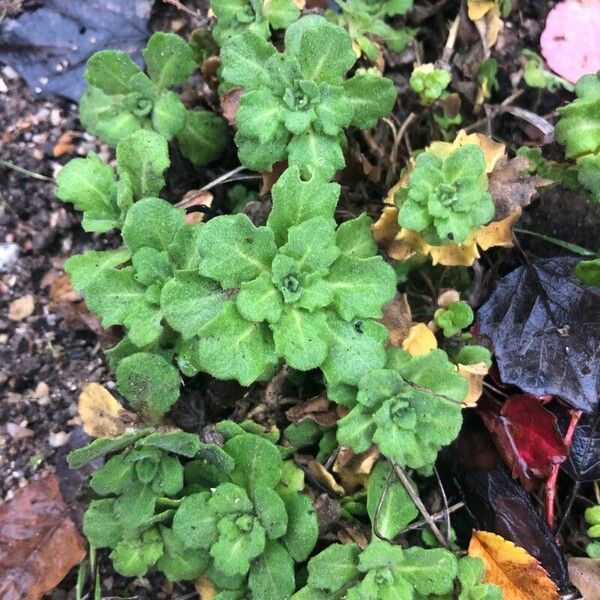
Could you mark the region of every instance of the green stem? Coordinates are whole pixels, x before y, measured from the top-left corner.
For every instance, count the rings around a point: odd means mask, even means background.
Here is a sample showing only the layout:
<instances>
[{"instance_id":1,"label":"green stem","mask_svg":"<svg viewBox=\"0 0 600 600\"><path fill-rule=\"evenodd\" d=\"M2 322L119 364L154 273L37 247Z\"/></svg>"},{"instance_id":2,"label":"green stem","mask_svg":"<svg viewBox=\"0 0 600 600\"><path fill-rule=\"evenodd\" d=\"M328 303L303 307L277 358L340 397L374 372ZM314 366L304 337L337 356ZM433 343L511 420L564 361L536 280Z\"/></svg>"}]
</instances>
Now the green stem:
<instances>
[{"instance_id":1,"label":"green stem","mask_svg":"<svg viewBox=\"0 0 600 600\"><path fill-rule=\"evenodd\" d=\"M597 253L572 243L535 232L514 227L513 232L525 234L542 239L548 242L568 250L576 254L583 256L596 256Z\"/></svg>"}]
</instances>

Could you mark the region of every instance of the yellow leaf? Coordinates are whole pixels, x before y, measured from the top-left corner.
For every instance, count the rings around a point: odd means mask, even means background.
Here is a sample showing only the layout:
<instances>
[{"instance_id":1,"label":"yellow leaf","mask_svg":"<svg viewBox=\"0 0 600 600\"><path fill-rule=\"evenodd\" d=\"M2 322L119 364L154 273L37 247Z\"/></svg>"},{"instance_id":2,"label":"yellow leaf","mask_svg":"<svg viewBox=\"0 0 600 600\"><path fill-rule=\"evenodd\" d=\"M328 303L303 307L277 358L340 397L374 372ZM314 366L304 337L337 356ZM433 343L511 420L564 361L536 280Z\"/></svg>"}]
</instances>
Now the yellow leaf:
<instances>
[{"instance_id":1,"label":"yellow leaf","mask_svg":"<svg viewBox=\"0 0 600 600\"><path fill-rule=\"evenodd\" d=\"M484 581L495 584L502 589L504 600L558 600L559 596L557 588L539 562L524 549L494 533L475 530L472 536L468 551L469 556L478 557L483 560L485 567Z\"/></svg>"},{"instance_id":2,"label":"yellow leaf","mask_svg":"<svg viewBox=\"0 0 600 600\"><path fill-rule=\"evenodd\" d=\"M337 495L341 496L345 496L345 490L335 479L332 474L327 471L323 464L313 459L308 464L308 469L313 478L319 483Z\"/></svg>"},{"instance_id":3,"label":"yellow leaf","mask_svg":"<svg viewBox=\"0 0 600 600\"><path fill-rule=\"evenodd\" d=\"M350 494L360 487L366 488L368 483L369 475L380 455L375 445L368 450L359 454L354 453L350 448L341 447L331 470L338 475L346 492Z\"/></svg>"},{"instance_id":4,"label":"yellow leaf","mask_svg":"<svg viewBox=\"0 0 600 600\"><path fill-rule=\"evenodd\" d=\"M423 323L419 323L412 326L407 336L402 343L402 348L413 356L418 356L426 354L437 347L437 341L432 331Z\"/></svg>"},{"instance_id":5,"label":"yellow leaf","mask_svg":"<svg viewBox=\"0 0 600 600\"><path fill-rule=\"evenodd\" d=\"M468 14L470 20L475 21L481 19L488 12L493 8L495 4L494 0L467 0Z\"/></svg>"},{"instance_id":6,"label":"yellow leaf","mask_svg":"<svg viewBox=\"0 0 600 600\"><path fill-rule=\"evenodd\" d=\"M468 365L458 364L457 367L460 375L468 381L468 391L466 396L462 403L463 407L468 408L476 407L478 401L482 394L483 388L483 380L489 369L483 362L478 364Z\"/></svg>"},{"instance_id":7,"label":"yellow leaf","mask_svg":"<svg viewBox=\"0 0 600 600\"><path fill-rule=\"evenodd\" d=\"M203 575L197 579L195 584L196 590L201 600L213 600L217 594L216 589L213 583L206 577Z\"/></svg>"},{"instance_id":8,"label":"yellow leaf","mask_svg":"<svg viewBox=\"0 0 600 600\"><path fill-rule=\"evenodd\" d=\"M89 435L96 438L101 437L115 437L124 433L127 427L136 419L136 415L127 411L123 407L106 388L97 383L90 383L85 385L80 395L78 404L79 414L83 422L84 431Z\"/></svg>"}]
</instances>

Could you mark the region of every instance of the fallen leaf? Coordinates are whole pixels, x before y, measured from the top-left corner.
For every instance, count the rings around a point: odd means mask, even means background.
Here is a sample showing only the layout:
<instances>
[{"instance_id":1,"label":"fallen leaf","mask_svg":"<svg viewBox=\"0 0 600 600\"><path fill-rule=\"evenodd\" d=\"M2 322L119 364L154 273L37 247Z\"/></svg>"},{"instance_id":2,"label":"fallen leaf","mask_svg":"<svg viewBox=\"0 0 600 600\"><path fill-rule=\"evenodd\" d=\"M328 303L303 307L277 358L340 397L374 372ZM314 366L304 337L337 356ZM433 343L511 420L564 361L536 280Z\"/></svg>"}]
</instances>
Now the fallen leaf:
<instances>
[{"instance_id":1,"label":"fallen leaf","mask_svg":"<svg viewBox=\"0 0 600 600\"><path fill-rule=\"evenodd\" d=\"M454 289L450 289L442 292L438 297L437 301L437 305L442 308L448 308L449 305L460 300L460 292Z\"/></svg>"},{"instance_id":2,"label":"fallen leaf","mask_svg":"<svg viewBox=\"0 0 600 600\"><path fill-rule=\"evenodd\" d=\"M206 577L207 576L201 575L198 579L195 584L196 590L201 600L213 600L215 597L217 592L215 587L211 580Z\"/></svg>"},{"instance_id":3,"label":"fallen leaf","mask_svg":"<svg viewBox=\"0 0 600 600\"><path fill-rule=\"evenodd\" d=\"M594 412L582 415L574 431L567 460L561 465L563 470L577 483L582 483L600 480L600 404L598 404ZM561 432L566 432L568 425L569 418L560 418Z\"/></svg>"},{"instance_id":4,"label":"fallen leaf","mask_svg":"<svg viewBox=\"0 0 600 600\"><path fill-rule=\"evenodd\" d=\"M32 315L35 309L34 295L29 294L12 301L9 305L8 318L14 321L20 321Z\"/></svg>"},{"instance_id":5,"label":"fallen leaf","mask_svg":"<svg viewBox=\"0 0 600 600\"><path fill-rule=\"evenodd\" d=\"M240 104L240 99L244 93L244 89L238 86L228 89L221 97L220 100L223 116L227 121L230 126L235 127L236 123L235 117Z\"/></svg>"},{"instance_id":6,"label":"fallen leaf","mask_svg":"<svg viewBox=\"0 0 600 600\"><path fill-rule=\"evenodd\" d=\"M201 70L204 80L211 89L216 90L218 87L219 82L218 73L218 69L221 63L219 56L211 56L202 61L201 66Z\"/></svg>"},{"instance_id":7,"label":"fallen leaf","mask_svg":"<svg viewBox=\"0 0 600 600\"><path fill-rule=\"evenodd\" d=\"M540 39L541 51L549 67L559 75L573 84L583 75L597 72L600 68L600 40L598 34L600 27L600 0L567 0L557 4L548 14L545 27Z\"/></svg>"},{"instance_id":8,"label":"fallen leaf","mask_svg":"<svg viewBox=\"0 0 600 600\"><path fill-rule=\"evenodd\" d=\"M485 16L488 12L494 8L495 4L494 0L467 0L467 6L469 19L475 21L480 19Z\"/></svg>"},{"instance_id":9,"label":"fallen leaf","mask_svg":"<svg viewBox=\"0 0 600 600\"><path fill-rule=\"evenodd\" d=\"M128 426L136 420L136 415L124 409L122 405L101 385L97 383L89 383L84 386L79 398L78 408L83 424L84 431L89 435L96 438L103 437L115 437L124 433Z\"/></svg>"},{"instance_id":10,"label":"fallen leaf","mask_svg":"<svg viewBox=\"0 0 600 600\"><path fill-rule=\"evenodd\" d=\"M504 600L558 600L559 596L557 588L539 562L522 548L494 533L474 530L468 550L468 556L482 558L485 568L484 581L495 584L502 589Z\"/></svg>"},{"instance_id":11,"label":"fallen leaf","mask_svg":"<svg viewBox=\"0 0 600 600\"><path fill-rule=\"evenodd\" d=\"M520 211L531 203L532 198L538 187L552 183L538 176L532 176L524 172L531 166L530 160L523 156L518 156L510 160L503 156L498 162L496 167L489 177L489 190L494 200L496 211L494 217L494 221L500 221L513 214Z\"/></svg>"},{"instance_id":12,"label":"fallen leaf","mask_svg":"<svg viewBox=\"0 0 600 600\"><path fill-rule=\"evenodd\" d=\"M309 400L298 404L286 411L286 415L291 422L300 422L306 420L312 421L323 427L329 428L335 426L338 418L337 412L334 405L324 396L317 396Z\"/></svg>"},{"instance_id":13,"label":"fallen leaf","mask_svg":"<svg viewBox=\"0 0 600 600\"><path fill-rule=\"evenodd\" d=\"M66 273L62 273L53 280L50 286L49 297L52 302L58 303L67 302L72 303L82 301L82 295L75 291L72 286L70 276Z\"/></svg>"},{"instance_id":14,"label":"fallen leaf","mask_svg":"<svg viewBox=\"0 0 600 600\"><path fill-rule=\"evenodd\" d=\"M597 367L598 363L597 350L600 345L600 330L592 324L600 323L600 290L583 286L574 275L574 269L579 259L572 257L554 257L547 259L539 259L516 269L498 282L495 290L478 312L479 331L492 340L499 370L503 383L516 385L524 391L538 397L549 395L561 397L574 407L585 412L594 411L600 397L600 371Z\"/></svg>"},{"instance_id":15,"label":"fallen leaf","mask_svg":"<svg viewBox=\"0 0 600 600\"><path fill-rule=\"evenodd\" d=\"M418 323L411 327L407 336L402 342L402 348L413 356L420 356L426 354L437 347L437 341L433 332L423 323Z\"/></svg>"},{"instance_id":16,"label":"fallen leaf","mask_svg":"<svg viewBox=\"0 0 600 600\"><path fill-rule=\"evenodd\" d=\"M86 545L69 516L69 508L61 497L56 476L51 475L36 481L32 481L24 488L18 491L13 499L0 506L0 547L3 551L0 555L0 597L4 600L38 600L57 585L73 567L80 563L86 555Z\"/></svg>"},{"instance_id":17,"label":"fallen leaf","mask_svg":"<svg viewBox=\"0 0 600 600\"><path fill-rule=\"evenodd\" d=\"M400 346L409 333L412 325L412 316L410 306L408 302L406 294L397 294L393 301L385 306L383 310L382 324L386 326L389 332L389 336L388 343L392 346Z\"/></svg>"},{"instance_id":18,"label":"fallen leaf","mask_svg":"<svg viewBox=\"0 0 600 600\"><path fill-rule=\"evenodd\" d=\"M314 459L310 459L307 464L308 469L315 481L334 494L340 496L345 496L345 489L338 483L330 472L321 463Z\"/></svg>"},{"instance_id":19,"label":"fallen leaf","mask_svg":"<svg viewBox=\"0 0 600 600\"><path fill-rule=\"evenodd\" d=\"M483 381L489 370L484 362L475 364L469 365L457 364L458 373L468 381L468 388L467 395L462 403L463 407L468 408L475 407L483 392Z\"/></svg>"},{"instance_id":20,"label":"fallen leaf","mask_svg":"<svg viewBox=\"0 0 600 600\"><path fill-rule=\"evenodd\" d=\"M340 448L333 466L332 471L337 474L347 494L350 494L358 488L362 487L366 488L369 476L380 455L376 447L374 446L366 451L358 454L347 448Z\"/></svg>"},{"instance_id":21,"label":"fallen leaf","mask_svg":"<svg viewBox=\"0 0 600 600\"><path fill-rule=\"evenodd\" d=\"M600 600L600 559L596 559L580 557L570 557L568 560L569 575L573 584L578 588L583 600Z\"/></svg>"},{"instance_id":22,"label":"fallen leaf","mask_svg":"<svg viewBox=\"0 0 600 600\"><path fill-rule=\"evenodd\" d=\"M478 411L491 434L495 444L505 461L511 468L513 477L518 476L524 488L532 492L537 486L537 482L534 478L544 478L548 477L554 465L562 463L566 459L567 449L558 428L556 416L542 406L540 400L528 394L517 394L508 398L502 406L487 398L479 404Z\"/></svg>"},{"instance_id":23,"label":"fallen leaf","mask_svg":"<svg viewBox=\"0 0 600 600\"><path fill-rule=\"evenodd\" d=\"M52 153L53 157L58 158L67 154L71 154L75 151L75 147L73 144L73 136L71 132L64 132L59 138L57 142L53 148Z\"/></svg>"},{"instance_id":24,"label":"fallen leaf","mask_svg":"<svg viewBox=\"0 0 600 600\"><path fill-rule=\"evenodd\" d=\"M46 0L41 7L23 13L15 19L5 19L2 24L2 44L0 48L0 61L11 66L23 77L35 93L50 92L78 102L85 88L84 70L87 59L91 54L107 48L122 50L128 53L138 64L142 64L142 48L149 35L147 25L153 3L151 0L121 0L117 2L107 2L103 0Z\"/></svg>"}]
</instances>

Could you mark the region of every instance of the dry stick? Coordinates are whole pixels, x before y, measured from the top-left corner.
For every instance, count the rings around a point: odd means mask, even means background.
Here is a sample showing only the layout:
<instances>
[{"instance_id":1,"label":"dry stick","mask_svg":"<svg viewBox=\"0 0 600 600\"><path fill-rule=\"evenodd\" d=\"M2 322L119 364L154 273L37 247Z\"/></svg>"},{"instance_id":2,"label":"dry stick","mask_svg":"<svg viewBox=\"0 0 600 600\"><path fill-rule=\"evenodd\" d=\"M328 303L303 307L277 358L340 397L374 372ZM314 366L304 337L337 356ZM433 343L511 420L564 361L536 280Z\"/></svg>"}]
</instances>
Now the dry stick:
<instances>
[{"instance_id":1,"label":"dry stick","mask_svg":"<svg viewBox=\"0 0 600 600\"><path fill-rule=\"evenodd\" d=\"M464 502L460 501L448 507L449 508L438 512L431 515L431 518L436 522L446 517L446 514L450 515L465 506ZM415 522L406 527L398 536L401 536L409 532L421 528L428 523L423 519Z\"/></svg>"},{"instance_id":2,"label":"dry stick","mask_svg":"<svg viewBox=\"0 0 600 600\"><path fill-rule=\"evenodd\" d=\"M392 461L391 463L397 476L421 514L427 525L435 537L442 546L447 549L450 549L450 545L448 541L443 535L422 501L403 469Z\"/></svg>"},{"instance_id":3,"label":"dry stick","mask_svg":"<svg viewBox=\"0 0 600 600\"><path fill-rule=\"evenodd\" d=\"M444 505L444 509L446 514L446 536L449 540L450 535L451 527L449 508L448 500L438 471L435 465L433 468L442 497Z\"/></svg>"},{"instance_id":4,"label":"dry stick","mask_svg":"<svg viewBox=\"0 0 600 600\"><path fill-rule=\"evenodd\" d=\"M485 105L492 108L492 113L489 118L495 118L500 111L504 108L510 105L517 99L524 94L525 90L521 89L516 91L506 98L498 105ZM464 131L467 133L474 130L487 123L488 123L488 116L479 120L464 128Z\"/></svg>"},{"instance_id":5,"label":"dry stick","mask_svg":"<svg viewBox=\"0 0 600 600\"><path fill-rule=\"evenodd\" d=\"M448 63L450 60L454 51L454 47L456 42L458 30L460 22L460 13L455 18L450 28L448 33L448 37L442 54L441 61Z\"/></svg>"},{"instance_id":6,"label":"dry stick","mask_svg":"<svg viewBox=\"0 0 600 600\"><path fill-rule=\"evenodd\" d=\"M29 177L35 179L48 182L54 182L54 178L39 174L4 160L0 159L0 166L8 168L13 170L21 174Z\"/></svg>"},{"instance_id":7,"label":"dry stick","mask_svg":"<svg viewBox=\"0 0 600 600\"><path fill-rule=\"evenodd\" d=\"M385 482L384 488L380 497L376 508L376 512L373 521L373 534L380 539L392 542L389 540L384 536L380 533L377 525L379 520L381 510L391 484L391 479L393 471L390 469Z\"/></svg>"},{"instance_id":8,"label":"dry stick","mask_svg":"<svg viewBox=\"0 0 600 600\"><path fill-rule=\"evenodd\" d=\"M216 179L196 191L199 192L206 191L222 183L231 179L235 175L245 169L244 165L240 165L240 166L220 176ZM184 199L174 205L179 208L185 208L189 200Z\"/></svg>"},{"instance_id":9,"label":"dry stick","mask_svg":"<svg viewBox=\"0 0 600 600\"><path fill-rule=\"evenodd\" d=\"M202 20L201 14L191 9L184 5L178 0L162 0L164 3L169 4L198 20Z\"/></svg>"}]
</instances>

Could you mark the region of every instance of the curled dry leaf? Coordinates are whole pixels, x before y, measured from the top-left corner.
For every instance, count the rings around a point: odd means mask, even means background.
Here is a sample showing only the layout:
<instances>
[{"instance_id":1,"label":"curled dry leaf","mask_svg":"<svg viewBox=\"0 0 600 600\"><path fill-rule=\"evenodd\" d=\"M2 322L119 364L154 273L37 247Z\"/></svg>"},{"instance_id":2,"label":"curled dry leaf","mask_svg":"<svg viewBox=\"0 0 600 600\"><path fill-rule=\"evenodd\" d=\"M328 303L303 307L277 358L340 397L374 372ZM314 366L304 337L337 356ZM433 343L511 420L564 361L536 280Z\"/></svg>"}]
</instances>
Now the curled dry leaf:
<instances>
[{"instance_id":1,"label":"curled dry leaf","mask_svg":"<svg viewBox=\"0 0 600 600\"><path fill-rule=\"evenodd\" d=\"M43 595L51 590L66 576L71 569L82 561L86 554L86 545L69 516L69 508L61 497L57 477L52 475L40 480L30 482L26 487L19 490L13 499L0 506L0 594L4 600L39 600Z\"/></svg>"},{"instance_id":2,"label":"curled dry leaf","mask_svg":"<svg viewBox=\"0 0 600 600\"><path fill-rule=\"evenodd\" d=\"M345 489L338 483L330 472L321 463L314 459L310 459L307 463L307 467L310 474L316 482L320 484L323 488L338 496L345 496Z\"/></svg>"},{"instance_id":3,"label":"curled dry leaf","mask_svg":"<svg viewBox=\"0 0 600 600\"><path fill-rule=\"evenodd\" d=\"M389 332L389 338L388 343L392 346L400 346L409 333L412 325L412 315L406 294L397 294L393 301L384 307L383 312L382 324L386 326Z\"/></svg>"},{"instance_id":4,"label":"curled dry leaf","mask_svg":"<svg viewBox=\"0 0 600 600\"><path fill-rule=\"evenodd\" d=\"M335 426L338 416L335 408L325 396L317 396L309 400L298 404L286 411L286 415L291 422L300 422L306 420L312 421L323 427L329 428Z\"/></svg>"},{"instance_id":5,"label":"curled dry leaf","mask_svg":"<svg viewBox=\"0 0 600 600\"><path fill-rule=\"evenodd\" d=\"M463 407L468 408L475 407L481 397L483 390L483 381L489 370L483 362L470 365L457 364L459 374L467 380L468 384L468 390L467 395L463 401Z\"/></svg>"},{"instance_id":6,"label":"curled dry leaf","mask_svg":"<svg viewBox=\"0 0 600 600\"><path fill-rule=\"evenodd\" d=\"M407 336L402 342L402 348L413 356L420 356L426 354L437 347L437 341L434 334L425 323L417 323L411 327Z\"/></svg>"},{"instance_id":7,"label":"curled dry leaf","mask_svg":"<svg viewBox=\"0 0 600 600\"><path fill-rule=\"evenodd\" d=\"M205 576L200 576L195 583L195 587L198 594L201 600L213 600L215 597L217 592L215 587L213 583Z\"/></svg>"},{"instance_id":8,"label":"curled dry leaf","mask_svg":"<svg viewBox=\"0 0 600 600\"><path fill-rule=\"evenodd\" d=\"M485 568L484 581L495 584L502 589L504 600L558 600L559 596L557 588L539 562L524 549L494 533L474 530L468 549L468 556L482 558Z\"/></svg>"},{"instance_id":9,"label":"curled dry leaf","mask_svg":"<svg viewBox=\"0 0 600 600\"><path fill-rule=\"evenodd\" d=\"M569 557L568 564L569 575L572 582L578 589L582 596L583 600L598 600L600 597L600 559L596 559L580 557Z\"/></svg>"},{"instance_id":10,"label":"curled dry leaf","mask_svg":"<svg viewBox=\"0 0 600 600\"><path fill-rule=\"evenodd\" d=\"M240 104L240 100L244 92L243 88L237 86L228 90L222 95L220 100L222 112L224 117L230 126L235 127L236 123L235 117Z\"/></svg>"},{"instance_id":11,"label":"curled dry leaf","mask_svg":"<svg viewBox=\"0 0 600 600\"><path fill-rule=\"evenodd\" d=\"M337 474L346 492L350 494L358 488L362 487L366 488L369 476L380 455L376 447L374 446L366 451L358 454L354 453L351 449L342 447L339 451L332 468L333 472Z\"/></svg>"},{"instance_id":12,"label":"curled dry leaf","mask_svg":"<svg viewBox=\"0 0 600 600\"><path fill-rule=\"evenodd\" d=\"M136 420L136 415L124 409L122 405L101 385L97 383L90 383L85 385L79 398L78 408L83 424L84 431L89 435L96 438L101 437L115 437L124 433L128 426Z\"/></svg>"}]
</instances>

